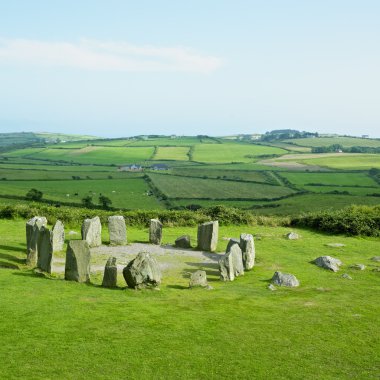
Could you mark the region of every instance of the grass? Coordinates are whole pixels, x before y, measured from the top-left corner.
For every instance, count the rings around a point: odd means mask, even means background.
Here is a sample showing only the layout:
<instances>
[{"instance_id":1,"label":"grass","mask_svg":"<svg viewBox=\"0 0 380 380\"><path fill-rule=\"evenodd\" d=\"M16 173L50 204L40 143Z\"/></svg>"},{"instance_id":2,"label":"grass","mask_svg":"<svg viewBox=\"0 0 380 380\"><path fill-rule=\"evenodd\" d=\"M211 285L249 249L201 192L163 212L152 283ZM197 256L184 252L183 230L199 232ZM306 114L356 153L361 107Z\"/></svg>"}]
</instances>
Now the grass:
<instances>
[{"instance_id":1,"label":"grass","mask_svg":"<svg viewBox=\"0 0 380 380\"><path fill-rule=\"evenodd\" d=\"M325 235L299 230L302 238L297 241L284 240L283 235L288 229L256 227L252 229L236 226L221 228L220 236L236 236L243 231L258 233L262 238L256 241L257 263L253 271L231 283L218 282L214 267L209 269L208 278L215 290L187 290L188 278L183 272L196 270L202 264L167 258L169 263L176 263L178 269L165 272L160 292L151 291L111 290L100 288L101 275L95 276L93 286L38 277L26 270L0 269L0 284L2 291L0 302L2 344L0 350L0 356L7 359L2 362L2 377L35 379L48 378L75 378L110 379L126 373L129 379L153 378L158 379L224 379L239 378L328 379L377 378L378 370L376 359L379 348L379 336L377 332L379 308L377 293L379 275L369 270L356 272L347 268L349 264L358 263L371 264L369 252L376 252L378 240ZM22 263L25 257L24 221L0 221L0 235L4 237L0 249L0 259L2 263L23 267ZM341 259L344 264L343 272L349 273L354 280L344 280L340 274L319 269L308 262L324 252ZM300 288L270 291L265 288L275 269L293 273L301 282ZM164 229L164 242L172 242L175 236L188 232L195 238L195 229ZM147 230L129 229L130 241L146 239ZM325 243L340 242L347 245L340 249L327 248ZM220 240L220 250L225 247L226 241Z\"/></svg>"},{"instance_id":2,"label":"grass","mask_svg":"<svg viewBox=\"0 0 380 380\"><path fill-rule=\"evenodd\" d=\"M188 158L189 147L171 146L173 147L158 147L157 153L155 154L154 159L157 160L171 160L184 161L188 161L189 157Z\"/></svg>"},{"instance_id":3,"label":"grass","mask_svg":"<svg viewBox=\"0 0 380 380\"><path fill-rule=\"evenodd\" d=\"M44 198L58 202L60 201L80 204L82 198L88 195L93 196L94 203L97 203L99 195L102 194L111 199L113 207L117 207L131 209L155 209L164 207L154 197L146 195L149 189L145 181L141 178L133 178L131 179L84 180L38 181L5 181L1 182L0 195L13 195L24 196L30 188L35 188L43 192Z\"/></svg>"},{"instance_id":4,"label":"grass","mask_svg":"<svg viewBox=\"0 0 380 380\"><path fill-rule=\"evenodd\" d=\"M193 159L194 161L210 163L252 162L255 156L277 154L283 154L287 152L280 148L250 144L223 143L225 144L206 144L196 145L195 147Z\"/></svg>"},{"instance_id":5,"label":"grass","mask_svg":"<svg viewBox=\"0 0 380 380\"><path fill-rule=\"evenodd\" d=\"M212 199L227 198L246 198L251 199L272 198L285 196L295 192L289 188L281 186L273 186L265 184L249 183L231 181L227 181L215 179L206 179L174 176L159 174L148 174L153 182L164 194L170 198L208 198Z\"/></svg>"},{"instance_id":6,"label":"grass","mask_svg":"<svg viewBox=\"0 0 380 380\"><path fill-rule=\"evenodd\" d=\"M360 186L354 187L346 186L342 187L332 186L303 186L303 188L309 191L317 193L326 193L334 191L338 191L341 192L346 191L350 194L355 195L367 196L365 195L376 193L380 195L380 188L379 186L375 187L358 187Z\"/></svg>"},{"instance_id":7,"label":"grass","mask_svg":"<svg viewBox=\"0 0 380 380\"><path fill-rule=\"evenodd\" d=\"M298 162L310 165L314 165L323 166L336 169L344 169L363 170L367 170L371 168L380 168L380 155L372 154L351 154L344 156L326 157L307 159L303 160L297 159L297 163Z\"/></svg>"},{"instance_id":8,"label":"grass","mask_svg":"<svg viewBox=\"0 0 380 380\"><path fill-rule=\"evenodd\" d=\"M349 137L320 137L318 138L308 138L294 139L284 140L285 144L287 141L300 146L311 147L317 147L330 146L335 144L339 144L347 148L355 146L368 147L380 147L380 139L368 139Z\"/></svg>"}]
</instances>

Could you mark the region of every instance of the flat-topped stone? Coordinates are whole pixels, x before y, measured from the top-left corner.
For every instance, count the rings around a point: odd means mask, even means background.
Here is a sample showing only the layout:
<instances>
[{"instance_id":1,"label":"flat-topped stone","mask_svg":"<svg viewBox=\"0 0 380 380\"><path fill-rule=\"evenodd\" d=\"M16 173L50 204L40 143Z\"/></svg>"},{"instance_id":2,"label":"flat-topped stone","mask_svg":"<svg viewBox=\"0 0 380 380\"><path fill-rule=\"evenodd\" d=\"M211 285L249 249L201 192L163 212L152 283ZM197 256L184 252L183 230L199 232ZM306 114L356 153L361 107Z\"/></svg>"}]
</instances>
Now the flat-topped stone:
<instances>
[{"instance_id":1,"label":"flat-topped stone","mask_svg":"<svg viewBox=\"0 0 380 380\"><path fill-rule=\"evenodd\" d=\"M126 225L125 220L123 216L111 216L109 217L108 218L108 224L110 243L112 245L123 245L127 244L127 236Z\"/></svg>"},{"instance_id":2,"label":"flat-topped stone","mask_svg":"<svg viewBox=\"0 0 380 380\"><path fill-rule=\"evenodd\" d=\"M107 261L104 272L102 284L103 287L112 288L118 287L117 286L117 266L116 261L118 260L114 257L110 257Z\"/></svg>"},{"instance_id":3,"label":"flat-topped stone","mask_svg":"<svg viewBox=\"0 0 380 380\"><path fill-rule=\"evenodd\" d=\"M190 288L197 287L207 287L208 285L206 272L202 270L197 270L197 271L191 274L189 285Z\"/></svg>"},{"instance_id":4,"label":"flat-topped stone","mask_svg":"<svg viewBox=\"0 0 380 380\"><path fill-rule=\"evenodd\" d=\"M207 222L202 224L198 226L197 241L198 239L198 249L205 251L213 252L217 249L219 225L218 221Z\"/></svg>"},{"instance_id":5,"label":"flat-topped stone","mask_svg":"<svg viewBox=\"0 0 380 380\"><path fill-rule=\"evenodd\" d=\"M53 248L52 233L46 226L42 226L39 232L38 241L37 246L38 244L38 252L37 267L43 271L51 274L51 269L53 254Z\"/></svg>"}]
</instances>

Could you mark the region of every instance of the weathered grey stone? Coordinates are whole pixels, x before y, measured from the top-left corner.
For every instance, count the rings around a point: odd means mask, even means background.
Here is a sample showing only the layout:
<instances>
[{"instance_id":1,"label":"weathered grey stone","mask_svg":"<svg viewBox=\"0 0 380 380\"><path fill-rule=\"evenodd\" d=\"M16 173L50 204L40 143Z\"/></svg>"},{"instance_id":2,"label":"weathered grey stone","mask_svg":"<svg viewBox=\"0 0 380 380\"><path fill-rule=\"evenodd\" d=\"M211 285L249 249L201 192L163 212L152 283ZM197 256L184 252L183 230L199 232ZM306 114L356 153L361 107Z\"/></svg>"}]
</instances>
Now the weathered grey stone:
<instances>
[{"instance_id":1,"label":"weathered grey stone","mask_svg":"<svg viewBox=\"0 0 380 380\"><path fill-rule=\"evenodd\" d=\"M380 272L380 267L375 267L377 268L372 269L373 272Z\"/></svg>"},{"instance_id":2,"label":"weathered grey stone","mask_svg":"<svg viewBox=\"0 0 380 380\"><path fill-rule=\"evenodd\" d=\"M65 268L65 279L67 280L79 282L88 282L90 279L90 260L91 256L90 252L89 245L86 240L70 240L67 246Z\"/></svg>"},{"instance_id":3,"label":"weathered grey stone","mask_svg":"<svg viewBox=\"0 0 380 380\"><path fill-rule=\"evenodd\" d=\"M326 246L339 248L340 247L344 247L345 245L346 244L338 243L329 243L327 244L326 245Z\"/></svg>"},{"instance_id":4,"label":"weathered grey stone","mask_svg":"<svg viewBox=\"0 0 380 380\"><path fill-rule=\"evenodd\" d=\"M276 271L273 276L271 280L272 284L279 286L293 287L297 287L299 286L299 282L297 278L294 275L280 272Z\"/></svg>"},{"instance_id":5,"label":"weathered grey stone","mask_svg":"<svg viewBox=\"0 0 380 380\"><path fill-rule=\"evenodd\" d=\"M322 268L330 270L336 272L340 269L339 268L342 264L342 262L338 259L334 258L330 256L322 256L317 258L312 262L318 266Z\"/></svg>"},{"instance_id":6,"label":"weathered grey stone","mask_svg":"<svg viewBox=\"0 0 380 380\"><path fill-rule=\"evenodd\" d=\"M160 269L156 260L147 252L140 252L135 259L134 259L125 267L123 271L123 275L128 286L128 287L133 288L156 287L160 285L162 276Z\"/></svg>"},{"instance_id":7,"label":"weathered grey stone","mask_svg":"<svg viewBox=\"0 0 380 380\"><path fill-rule=\"evenodd\" d=\"M352 280L352 277L350 276L346 273L344 273L343 275L342 273L342 278L349 279L347 280Z\"/></svg>"},{"instance_id":8,"label":"weathered grey stone","mask_svg":"<svg viewBox=\"0 0 380 380\"><path fill-rule=\"evenodd\" d=\"M365 270L366 266L363 264L356 264L352 265L349 267L350 269L361 270Z\"/></svg>"},{"instance_id":9,"label":"weathered grey stone","mask_svg":"<svg viewBox=\"0 0 380 380\"><path fill-rule=\"evenodd\" d=\"M291 232L287 234L286 237L287 239L291 240L295 240L299 239L299 235L298 234L294 232Z\"/></svg>"},{"instance_id":10,"label":"weathered grey stone","mask_svg":"<svg viewBox=\"0 0 380 380\"><path fill-rule=\"evenodd\" d=\"M218 235L219 225L218 221L207 222L202 224L198 226L198 232L197 236L198 244L198 249L205 251L209 251L212 252L216 250L218 241Z\"/></svg>"},{"instance_id":11,"label":"weathered grey stone","mask_svg":"<svg viewBox=\"0 0 380 380\"><path fill-rule=\"evenodd\" d=\"M191 274L189 285L190 288L197 287L208 287L207 277L206 272L201 270L197 270L197 271Z\"/></svg>"},{"instance_id":12,"label":"weathered grey stone","mask_svg":"<svg viewBox=\"0 0 380 380\"><path fill-rule=\"evenodd\" d=\"M157 219L151 219L150 221L149 238L149 242L152 244L160 245L162 240L162 223Z\"/></svg>"},{"instance_id":13,"label":"weathered grey stone","mask_svg":"<svg viewBox=\"0 0 380 380\"><path fill-rule=\"evenodd\" d=\"M62 250L64 245L65 236L64 227L63 223L59 220L57 220L53 227L52 232L52 240L53 252L57 252Z\"/></svg>"},{"instance_id":14,"label":"weathered grey stone","mask_svg":"<svg viewBox=\"0 0 380 380\"><path fill-rule=\"evenodd\" d=\"M53 255L52 233L46 226L42 226L39 232L37 245L38 247L38 252L37 267L43 271L51 274L51 267Z\"/></svg>"},{"instance_id":15,"label":"weathered grey stone","mask_svg":"<svg viewBox=\"0 0 380 380\"><path fill-rule=\"evenodd\" d=\"M104 274L102 283L102 287L113 288L117 287L117 269L116 260L118 260L114 257L110 257L107 261L106 265L105 266Z\"/></svg>"},{"instance_id":16,"label":"weathered grey stone","mask_svg":"<svg viewBox=\"0 0 380 380\"><path fill-rule=\"evenodd\" d=\"M375 256L371 258L371 261L380 262L380 256Z\"/></svg>"},{"instance_id":17,"label":"weathered grey stone","mask_svg":"<svg viewBox=\"0 0 380 380\"><path fill-rule=\"evenodd\" d=\"M255 248L253 235L244 233L240 235L240 247L242 251L242 255L244 268L245 270L249 270L253 268L255 261Z\"/></svg>"},{"instance_id":18,"label":"weathered grey stone","mask_svg":"<svg viewBox=\"0 0 380 380\"><path fill-rule=\"evenodd\" d=\"M85 219L82 225L81 233L82 235L82 240L86 240L90 248L91 247L96 247L100 246L102 242L101 239L101 231L102 229L100 220L98 216L95 217L91 219Z\"/></svg>"},{"instance_id":19,"label":"weathered grey stone","mask_svg":"<svg viewBox=\"0 0 380 380\"><path fill-rule=\"evenodd\" d=\"M268 289L272 291L276 291L277 290L275 286L273 284L269 284L267 287Z\"/></svg>"},{"instance_id":20,"label":"weathered grey stone","mask_svg":"<svg viewBox=\"0 0 380 380\"><path fill-rule=\"evenodd\" d=\"M127 244L127 236L125 220L123 216L110 216L108 219L108 223L110 242L111 245L123 245Z\"/></svg>"},{"instance_id":21,"label":"weathered grey stone","mask_svg":"<svg viewBox=\"0 0 380 380\"><path fill-rule=\"evenodd\" d=\"M238 243L238 242L231 239L227 248L227 251L223 257L219 261L220 279L223 281L233 281L237 277L244 274L244 269L242 257L242 252Z\"/></svg>"},{"instance_id":22,"label":"weathered grey stone","mask_svg":"<svg viewBox=\"0 0 380 380\"><path fill-rule=\"evenodd\" d=\"M175 246L181 248L191 248L190 237L189 235L183 235L175 240Z\"/></svg>"},{"instance_id":23,"label":"weathered grey stone","mask_svg":"<svg viewBox=\"0 0 380 380\"><path fill-rule=\"evenodd\" d=\"M34 267L37 265L38 255L38 238L40 230L42 226L46 226L47 222L45 217L36 216L27 221L26 226L26 234L27 252L27 256L26 261L27 265Z\"/></svg>"},{"instance_id":24,"label":"weathered grey stone","mask_svg":"<svg viewBox=\"0 0 380 380\"><path fill-rule=\"evenodd\" d=\"M230 250L232 246L236 244L240 245L240 240L236 238L230 238L227 245L226 250L227 253Z\"/></svg>"}]
</instances>

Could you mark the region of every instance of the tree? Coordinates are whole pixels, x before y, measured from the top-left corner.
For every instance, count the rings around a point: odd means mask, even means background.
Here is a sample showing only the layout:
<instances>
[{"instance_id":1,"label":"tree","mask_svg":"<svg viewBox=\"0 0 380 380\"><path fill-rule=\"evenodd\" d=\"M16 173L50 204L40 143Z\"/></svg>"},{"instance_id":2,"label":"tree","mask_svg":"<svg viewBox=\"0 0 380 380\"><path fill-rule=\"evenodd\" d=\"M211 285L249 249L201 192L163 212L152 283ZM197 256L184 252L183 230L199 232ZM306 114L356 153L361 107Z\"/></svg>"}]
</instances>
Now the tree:
<instances>
[{"instance_id":1,"label":"tree","mask_svg":"<svg viewBox=\"0 0 380 380\"><path fill-rule=\"evenodd\" d=\"M109 209L112 203L112 201L107 197L103 195L100 195L99 198L99 202L104 209Z\"/></svg>"},{"instance_id":2,"label":"tree","mask_svg":"<svg viewBox=\"0 0 380 380\"><path fill-rule=\"evenodd\" d=\"M44 194L40 191L34 188L32 188L27 192L26 197L28 200L39 201L42 199L43 195Z\"/></svg>"},{"instance_id":3,"label":"tree","mask_svg":"<svg viewBox=\"0 0 380 380\"><path fill-rule=\"evenodd\" d=\"M88 195L83 198L82 199L82 203L84 207L88 208L92 208L94 205L92 201L92 197L89 195Z\"/></svg>"}]
</instances>

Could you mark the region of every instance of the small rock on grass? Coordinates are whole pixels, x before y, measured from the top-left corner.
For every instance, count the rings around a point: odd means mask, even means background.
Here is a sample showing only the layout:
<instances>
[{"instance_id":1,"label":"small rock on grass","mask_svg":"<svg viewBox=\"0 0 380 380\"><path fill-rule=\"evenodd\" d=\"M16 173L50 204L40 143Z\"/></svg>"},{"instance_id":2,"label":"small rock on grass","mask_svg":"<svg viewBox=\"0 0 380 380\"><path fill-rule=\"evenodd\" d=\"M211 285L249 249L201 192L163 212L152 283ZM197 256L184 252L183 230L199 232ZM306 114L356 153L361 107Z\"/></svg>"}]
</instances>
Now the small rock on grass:
<instances>
[{"instance_id":1,"label":"small rock on grass","mask_svg":"<svg viewBox=\"0 0 380 380\"><path fill-rule=\"evenodd\" d=\"M350 269L361 270L365 270L366 266L363 264L356 264L352 265L349 267Z\"/></svg>"},{"instance_id":2,"label":"small rock on grass","mask_svg":"<svg viewBox=\"0 0 380 380\"><path fill-rule=\"evenodd\" d=\"M299 235L298 234L294 232L291 232L287 234L286 237L287 239L292 240L297 240L299 239Z\"/></svg>"},{"instance_id":3,"label":"small rock on grass","mask_svg":"<svg viewBox=\"0 0 380 380\"><path fill-rule=\"evenodd\" d=\"M299 282L297 278L293 275L292 274L284 273L276 271L273 276L271 280L272 284L280 286L293 287L297 287L299 286Z\"/></svg>"},{"instance_id":4,"label":"small rock on grass","mask_svg":"<svg viewBox=\"0 0 380 380\"><path fill-rule=\"evenodd\" d=\"M267 289L271 290L272 291L276 291L277 290L275 286L273 284L269 284L267 287Z\"/></svg>"},{"instance_id":5,"label":"small rock on grass","mask_svg":"<svg viewBox=\"0 0 380 380\"><path fill-rule=\"evenodd\" d=\"M371 258L371 261L380 262L380 256L375 256Z\"/></svg>"},{"instance_id":6,"label":"small rock on grass","mask_svg":"<svg viewBox=\"0 0 380 380\"><path fill-rule=\"evenodd\" d=\"M342 278L350 280L352 280L352 277L350 276L346 273L344 273L343 275L342 273Z\"/></svg>"},{"instance_id":7,"label":"small rock on grass","mask_svg":"<svg viewBox=\"0 0 380 380\"><path fill-rule=\"evenodd\" d=\"M346 244L338 243L330 243L326 244L326 246L331 247L344 247L345 245Z\"/></svg>"}]
</instances>

